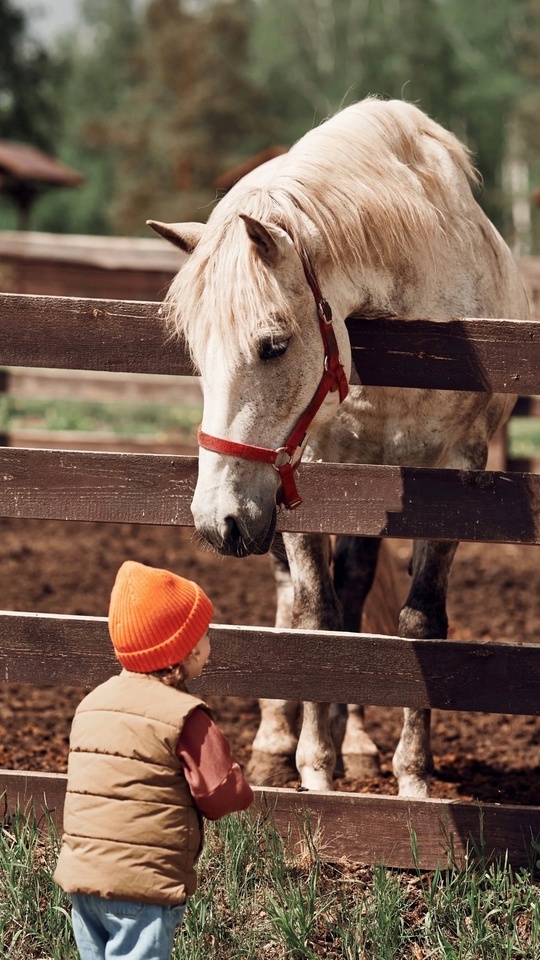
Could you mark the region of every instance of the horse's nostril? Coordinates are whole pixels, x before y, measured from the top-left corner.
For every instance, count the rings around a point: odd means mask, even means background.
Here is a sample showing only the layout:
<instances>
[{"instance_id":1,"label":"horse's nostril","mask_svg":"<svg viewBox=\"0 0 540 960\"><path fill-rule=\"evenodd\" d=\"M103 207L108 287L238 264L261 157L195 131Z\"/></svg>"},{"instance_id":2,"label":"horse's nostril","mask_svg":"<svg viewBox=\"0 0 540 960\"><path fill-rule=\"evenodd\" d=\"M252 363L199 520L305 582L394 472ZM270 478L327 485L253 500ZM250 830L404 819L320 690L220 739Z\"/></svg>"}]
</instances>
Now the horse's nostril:
<instances>
[{"instance_id":1,"label":"horse's nostril","mask_svg":"<svg viewBox=\"0 0 540 960\"><path fill-rule=\"evenodd\" d=\"M234 516L225 516L223 524L223 542L230 547L234 547L239 543L242 538L242 534L237 521Z\"/></svg>"},{"instance_id":2,"label":"horse's nostril","mask_svg":"<svg viewBox=\"0 0 540 960\"><path fill-rule=\"evenodd\" d=\"M200 536L217 551L224 555L244 556L248 554L243 532L237 519L233 516L226 516L215 525L209 524L197 524L197 530Z\"/></svg>"},{"instance_id":3,"label":"horse's nostril","mask_svg":"<svg viewBox=\"0 0 540 960\"><path fill-rule=\"evenodd\" d=\"M264 526L260 525L254 529L244 524L242 518L231 514L221 517L214 522L201 522L200 518L196 521L196 528L200 537L221 554L238 557L243 557L253 554L264 554L269 550L275 533L276 513L275 508Z\"/></svg>"}]
</instances>

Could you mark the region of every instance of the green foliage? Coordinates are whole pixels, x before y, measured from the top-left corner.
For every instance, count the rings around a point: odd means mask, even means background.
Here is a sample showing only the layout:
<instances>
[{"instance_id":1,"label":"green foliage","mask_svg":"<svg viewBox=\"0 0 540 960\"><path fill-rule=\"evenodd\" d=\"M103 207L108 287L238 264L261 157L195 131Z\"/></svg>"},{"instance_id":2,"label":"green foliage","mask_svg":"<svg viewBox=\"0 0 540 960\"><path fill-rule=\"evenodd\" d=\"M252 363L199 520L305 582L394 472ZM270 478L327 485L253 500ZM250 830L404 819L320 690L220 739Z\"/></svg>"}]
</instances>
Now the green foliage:
<instances>
[{"instance_id":1,"label":"green foliage","mask_svg":"<svg viewBox=\"0 0 540 960\"><path fill-rule=\"evenodd\" d=\"M56 97L57 86L64 80L64 64L56 59L43 47L28 35L26 15L8 0L0 0L0 128L0 138L11 141L25 143L55 155L61 127L61 109ZM4 227L15 227L26 224L31 207L43 185L24 183L6 173L2 175L1 184L3 191L0 213Z\"/></svg>"},{"instance_id":2,"label":"green foliage","mask_svg":"<svg viewBox=\"0 0 540 960\"><path fill-rule=\"evenodd\" d=\"M279 98L279 102L288 112L290 133L297 135L310 126L314 119L318 122L337 109L347 100L358 100L369 94L420 100L423 107L444 122L446 97L452 83L453 69L450 44L440 25L439 5L433 0L395 0L382 4L370 2L360 4L353 0L299 0L293 5L284 0L263 0L259 6L259 20L254 36L258 79Z\"/></svg>"},{"instance_id":3,"label":"green foliage","mask_svg":"<svg viewBox=\"0 0 540 960\"><path fill-rule=\"evenodd\" d=\"M484 182L484 189L481 199L483 207L499 228L508 235L511 231L509 204L511 198L503 196L503 170L508 148L507 137L509 123L516 110L523 86L514 39L522 2L513 0L481 0L473 5L465 0L455 0L450 4L442 4L441 9L442 24L452 42L457 80L450 96L454 117L453 125L457 133L466 141L473 152Z\"/></svg>"},{"instance_id":4,"label":"green foliage","mask_svg":"<svg viewBox=\"0 0 540 960\"><path fill-rule=\"evenodd\" d=\"M4 139L26 142L53 153L60 126L60 116L55 94L57 83L62 79L62 63L57 61L45 48L28 36L26 14L7 0L0 0L0 35L2 39L0 46L0 136Z\"/></svg>"},{"instance_id":5,"label":"green foliage","mask_svg":"<svg viewBox=\"0 0 540 960\"><path fill-rule=\"evenodd\" d=\"M527 119L529 141L540 138L540 97L537 84L540 59L540 0L445 0L388 0L384 3L338 0L261 0L253 38L257 81L272 92L272 105L280 110L282 138L290 142L346 101L359 99L370 93L414 101L465 141L473 151L485 185L479 200L498 227L512 239L511 197L506 194L503 179L504 165L510 149L510 121L518 116L522 127Z\"/></svg>"},{"instance_id":6,"label":"green foliage","mask_svg":"<svg viewBox=\"0 0 540 960\"><path fill-rule=\"evenodd\" d=\"M59 84L57 94L63 117L63 130L59 145L59 153L62 159L85 174L86 183L75 191L58 191L44 197L35 213L33 225L35 229L72 233L107 234L112 232L111 208L117 192L115 144L109 133L117 113L128 112L129 92L139 70L137 47L141 34L141 22L132 0L116 0L112 4L104 0L85 0L82 6L82 23L80 29L62 37L57 46L56 56L64 65L63 83Z\"/></svg>"},{"instance_id":7,"label":"green foliage","mask_svg":"<svg viewBox=\"0 0 540 960\"><path fill-rule=\"evenodd\" d=\"M80 28L45 53L25 41L25 20L6 0L0 0L0 28L11 41L0 50L0 117L3 135L15 118L37 143L53 145L60 158L86 173L86 183L80 190L51 192L39 202L33 226L39 229L95 233L146 233L145 218L205 220L215 198L214 179L227 168L271 144L289 143L347 102L372 94L410 99L464 139L474 152L485 185L479 200L510 241L513 236L513 191L507 173L511 159L525 160L540 181L540 93L540 0L361 0L144 0L83 0ZM11 109L16 89L20 109ZM540 244L540 222L533 223Z\"/></svg>"},{"instance_id":8,"label":"green foliage","mask_svg":"<svg viewBox=\"0 0 540 960\"><path fill-rule=\"evenodd\" d=\"M7 433L26 430L87 432L93 435L103 433L119 438L150 438L155 441L171 440L181 438L194 438L202 414L198 407L166 406L137 403L112 403L93 401L40 400L0 394L0 431Z\"/></svg>"},{"instance_id":9,"label":"green foliage","mask_svg":"<svg viewBox=\"0 0 540 960\"><path fill-rule=\"evenodd\" d=\"M0 943L5 960L30 960L37 957L53 960L74 960L78 956L72 938L68 899L52 880L52 871L58 850L58 839L51 824L49 830L38 827L36 820L16 814L4 820L0 827Z\"/></svg>"},{"instance_id":10,"label":"green foliage","mask_svg":"<svg viewBox=\"0 0 540 960\"><path fill-rule=\"evenodd\" d=\"M512 417L508 422L508 443L510 456L520 458L533 458L540 459L540 422L537 418L531 417L517 417Z\"/></svg>"},{"instance_id":11,"label":"green foliage","mask_svg":"<svg viewBox=\"0 0 540 960\"><path fill-rule=\"evenodd\" d=\"M115 229L120 232L141 232L146 218L205 220L215 193L212 182L228 163L230 154L241 143L246 150L267 145L256 137L256 120L260 98L247 76L245 65L248 54L251 0L224 0L196 8L182 0L149 0L144 22L144 35L140 48L141 70L129 93L128 109L117 116L117 124L109 132L115 143L118 157L116 194L112 214Z\"/></svg>"}]
</instances>

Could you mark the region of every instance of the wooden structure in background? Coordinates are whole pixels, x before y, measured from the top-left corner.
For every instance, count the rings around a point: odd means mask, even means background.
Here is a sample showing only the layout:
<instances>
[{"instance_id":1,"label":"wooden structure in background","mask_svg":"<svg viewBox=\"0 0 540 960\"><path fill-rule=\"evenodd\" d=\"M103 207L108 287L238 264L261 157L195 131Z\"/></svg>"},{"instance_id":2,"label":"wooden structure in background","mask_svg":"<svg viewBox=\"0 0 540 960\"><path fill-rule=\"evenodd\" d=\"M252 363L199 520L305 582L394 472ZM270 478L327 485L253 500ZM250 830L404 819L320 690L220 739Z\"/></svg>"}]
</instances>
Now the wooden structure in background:
<instances>
[{"instance_id":1,"label":"wooden structure in background","mask_svg":"<svg viewBox=\"0 0 540 960\"><path fill-rule=\"evenodd\" d=\"M24 143L4 140L0 140L0 189L8 195L18 211L19 229L28 230L33 205L40 195L51 188L66 187L77 187L85 181L84 175L49 155L37 147Z\"/></svg>"},{"instance_id":2,"label":"wooden structure in background","mask_svg":"<svg viewBox=\"0 0 540 960\"><path fill-rule=\"evenodd\" d=\"M264 163L288 152L288 147L281 145L273 145L246 159L223 173L216 178L214 182L214 186L220 193L227 192L237 182L253 170Z\"/></svg>"},{"instance_id":3,"label":"wooden structure in background","mask_svg":"<svg viewBox=\"0 0 540 960\"><path fill-rule=\"evenodd\" d=\"M540 713L540 645L417 640L356 634L327 637L308 631L294 633L261 627L216 626L212 629L213 653L210 671L192 687L201 694L347 700L384 705L531 714ZM435 538L540 544L540 477L527 474L336 464L304 464L298 478L305 502L299 511L279 513L280 530L340 532L398 538ZM323 856L412 867L411 830L417 835L420 865L428 869L445 860L451 843L457 861L481 843L486 855L505 853L515 865L528 863L531 840L540 837L540 807L404 799L345 793L323 794L256 788L256 808L271 812L284 831L307 815L320 824ZM198 469L195 457L10 448L0 451L0 516L145 523L191 526L190 503ZM349 323L354 361L353 381L393 385L514 392L517 384L530 393L540 393L540 322L455 320L441 322L392 320ZM158 304L6 295L0 296L0 362L5 365L186 375L193 373L181 345L166 344ZM0 678L23 682L94 685L116 670L104 619L5 612L0 617ZM0 770L0 787L9 805L32 798L38 808L45 806L60 820L65 776ZM250 654L255 643L258 652L256 665Z\"/></svg>"},{"instance_id":4,"label":"wooden structure in background","mask_svg":"<svg viewBox=\"0 0 540 960\"><path fill-rule=\"evenodd\" d=\"M0 231L0 291L12 293L30 293L55 296L96 297L113 299L161 301L171 280L185 259L185 255L166 241L156 237L149 229L149 237L109 237L53 234L36 232ZM519 263L520 271L531 305L533 317L540 316L540 258L523 258ZM238 173L236 168L225 175L223 190ZM286 150L278 146L277 151Z\"/></svg>"},{"instance_id":5,"label":"wooden structure in background","mask_svg":"<svg viewBox=\"0 0 540 960\"><path fill-rule=\"evenodd\" d=\"M115 299L161 301L173 277L187 256L166 241L152 235L147 238L100 237L12 231L0 231L0 290L4 292L66 296L97 297Z\"/></svg>"}]
</instances>

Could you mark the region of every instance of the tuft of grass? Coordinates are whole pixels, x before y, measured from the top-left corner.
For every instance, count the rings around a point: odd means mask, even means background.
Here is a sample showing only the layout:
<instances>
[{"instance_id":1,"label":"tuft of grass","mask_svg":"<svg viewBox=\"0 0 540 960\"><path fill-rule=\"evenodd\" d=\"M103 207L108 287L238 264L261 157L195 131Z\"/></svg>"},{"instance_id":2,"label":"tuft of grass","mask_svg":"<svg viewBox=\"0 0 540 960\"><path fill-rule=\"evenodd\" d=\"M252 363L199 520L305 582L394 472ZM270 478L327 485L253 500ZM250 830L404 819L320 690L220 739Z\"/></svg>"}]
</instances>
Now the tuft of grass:
<instances>
[{"instance_id":1,"label":"tuft of grass","mask_svg":"<svg viewBox=\"0 0 540 960\"><path fill-rule=\"evenodd\" d=\"M346 862L334 864L322 860L323 836L305 820L296 825L302 832L300 844L280 836L271 818L244 813L207 826L205 848L199 864L199 888L186 909L183 926L177 935L172 960L317 960L322 957L332 960L537 960L540 956L540 885L536 877L537 844L532 844L530 868L514 871L505 859L487 863L479 852L460 866L456 865L450 848L446 864L432 872L392 870L382 865L366 867ZM68 897L51 881L60 842L52 824L16 813L5 817L0 830L0 955L7 960L76 960ZM412 851L417 851L417 839L411 835Z\"/></svg>"},{"instance_id":2,"label":"tuft of grass","mask_svg":"<svg viewBox=\"0 0 540 960\"><path fill-rule=\"evenodd\" d=\"M540 419L532 417L511 417L508 423L508 438L509 452L512 457L521 458L528 458L532 459L540 457Z\"/></svg>"},{"instance_id":3,"label":"tuft of grass","mask_svg":"<svg viewBox=\"0 0 540 960\"><path fill-rule=\"evenodd\" d=\"M59 847L58 838L52 823L40 824L33 818L16 813L6 817L0 825L0 934L1 956L8 960L45 960L76 960L78 956L72 937L68 897L53 883L52 874Z\"/></svg>"},{"instance_id":4,"label":"tuft of grass","mask_svg":"<svg viewBox=\"0 0 540 960\"><path fill-rule=\"evenodd\" d=\"M0 394L0 431L5 433L32 428L47 431L107 432L116 437L148 437L163 439L183 437L193 438L201 418L201 409L195 406L169 405L72 400L43 400Z\"/></svg>"}]
</instances>

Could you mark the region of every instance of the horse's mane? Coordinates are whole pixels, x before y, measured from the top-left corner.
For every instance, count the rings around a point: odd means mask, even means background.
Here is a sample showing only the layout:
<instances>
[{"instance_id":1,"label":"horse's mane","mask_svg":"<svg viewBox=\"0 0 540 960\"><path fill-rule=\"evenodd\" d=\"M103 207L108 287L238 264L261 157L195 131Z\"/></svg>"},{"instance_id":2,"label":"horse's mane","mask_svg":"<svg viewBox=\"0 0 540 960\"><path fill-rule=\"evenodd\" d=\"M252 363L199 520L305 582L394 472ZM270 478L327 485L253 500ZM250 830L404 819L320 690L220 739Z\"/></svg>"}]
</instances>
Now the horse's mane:
<instances>
[{"instance_id":1,"label":"horse's mane","mask_svg":"<svg viewBox=\"0 0 540 960\"><path fill-rule=\"evenodd\" d=\"M332 265L353 278L361 265L388 268L433 247L435 241L457 235L459 223L470 209L470 190L463 194L464 178L474 181L476 176L465 147L451 134L410 103L369 98L347 108L308 133L266 171L238 183L214 208L197 248L172 283L167 299L172 326L184 334L195 355L206 339L205 322L211 322L225 348L234 340L239 349L249 349L255 337L296 325L273 271L265 268L254 255L240 213L285 227L293 238L298 250L309 251L306 216L318 232ZM272 311L261 316L261 305L272 303Z\"/></svg>"}]
</instances>

